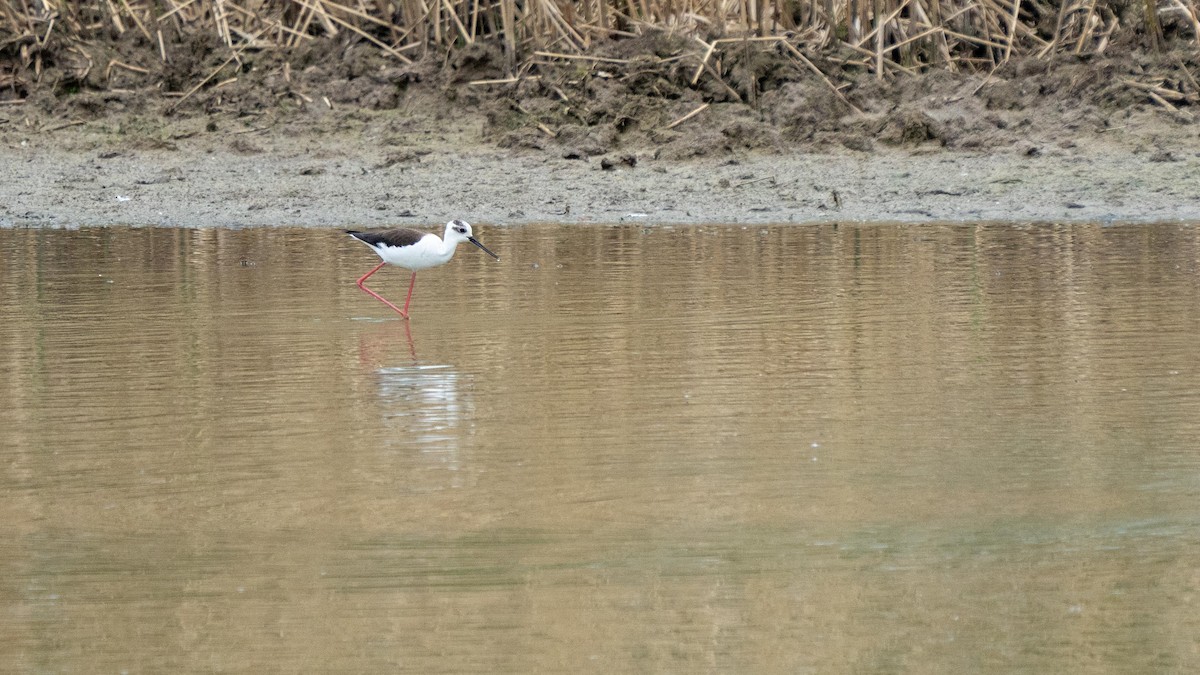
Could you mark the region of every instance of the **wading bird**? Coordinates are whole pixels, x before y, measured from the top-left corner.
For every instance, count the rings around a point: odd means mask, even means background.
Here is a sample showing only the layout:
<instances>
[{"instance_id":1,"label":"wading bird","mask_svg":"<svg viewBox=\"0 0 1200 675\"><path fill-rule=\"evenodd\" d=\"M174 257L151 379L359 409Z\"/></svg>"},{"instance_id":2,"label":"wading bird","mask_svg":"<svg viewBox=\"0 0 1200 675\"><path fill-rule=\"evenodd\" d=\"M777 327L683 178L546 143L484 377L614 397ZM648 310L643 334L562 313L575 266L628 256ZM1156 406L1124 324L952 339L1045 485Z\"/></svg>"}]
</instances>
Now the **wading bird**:
<instances>
[{"instance_id":1,"label":"wading bird","mask_svg":"<svg viewBox=\"0 0 1200 675\"><path fill-rule=\"evenodd\" d=\"M451 259L458 244L462 242L470 242L497 260L498 256L473 237L471 226L467 222L455 219L447 223L444 236L440 238L435 234L410 228L403 228L364 232L347 230L346 233L371 247L383 261L358 279L357 284L359 288L385 304L407 319L417 271L443 265ZM366 280L388 263L412 271L412 276L404 309L399 308L364 285Z\"/></svg>"}]
</instances>

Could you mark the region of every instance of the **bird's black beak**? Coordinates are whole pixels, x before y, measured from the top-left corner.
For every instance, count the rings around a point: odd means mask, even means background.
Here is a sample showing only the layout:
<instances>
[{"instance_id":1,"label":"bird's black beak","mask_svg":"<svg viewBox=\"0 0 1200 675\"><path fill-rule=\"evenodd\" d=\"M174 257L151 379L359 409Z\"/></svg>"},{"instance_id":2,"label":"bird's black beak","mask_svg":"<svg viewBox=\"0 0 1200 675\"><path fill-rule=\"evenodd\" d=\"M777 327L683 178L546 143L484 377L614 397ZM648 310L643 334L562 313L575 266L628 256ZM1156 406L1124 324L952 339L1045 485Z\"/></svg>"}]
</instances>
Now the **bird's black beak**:
<instances>
[{"instance_id":1,"label":"bird's black beak","mask_svg":"<svg viewBox=\"0 0 1200 675\"><path fill-rule=\"evenodd\" d=\"M481 249L489 255L493 257L494 259L499 260L499 256L494 253L473 237L468 237L468 241Z\"/></svg>"}]
</instances>

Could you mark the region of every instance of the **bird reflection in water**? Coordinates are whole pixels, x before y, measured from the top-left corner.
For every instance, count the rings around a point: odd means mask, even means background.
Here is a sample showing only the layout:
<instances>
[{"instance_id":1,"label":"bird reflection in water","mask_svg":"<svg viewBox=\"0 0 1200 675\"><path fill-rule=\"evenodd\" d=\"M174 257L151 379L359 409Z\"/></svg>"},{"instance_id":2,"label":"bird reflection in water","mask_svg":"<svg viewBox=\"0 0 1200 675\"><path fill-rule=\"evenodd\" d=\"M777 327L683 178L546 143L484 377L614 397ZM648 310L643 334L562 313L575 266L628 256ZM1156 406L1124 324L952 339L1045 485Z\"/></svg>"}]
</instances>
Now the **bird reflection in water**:
<instances>
[{"instance_id":1,"label":"bird reflection in water","mask_svg":"<svg viewBox=\"0 0 1200 675\"><path fill-rule=\"evenodd\" d=\"M398 449L417 449L425 469L448 472L442 479L424 487L432 489L462 487L464 458L459 442L471 408L464 395L463 375L449 365L405 365L379 368L377 372L379 393L387 446Z\"/></svg>"}]
</instances>

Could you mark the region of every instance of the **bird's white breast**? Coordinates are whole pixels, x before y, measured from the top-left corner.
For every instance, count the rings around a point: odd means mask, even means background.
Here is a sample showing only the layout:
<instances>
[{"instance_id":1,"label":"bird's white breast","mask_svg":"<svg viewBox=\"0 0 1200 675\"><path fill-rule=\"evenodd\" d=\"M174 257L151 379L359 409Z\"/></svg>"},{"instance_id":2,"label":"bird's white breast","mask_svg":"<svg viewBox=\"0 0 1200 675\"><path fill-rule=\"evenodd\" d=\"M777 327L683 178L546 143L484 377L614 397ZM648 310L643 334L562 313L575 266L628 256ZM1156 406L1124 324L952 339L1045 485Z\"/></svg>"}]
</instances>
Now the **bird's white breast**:
<instances>
[{"instance_id":1,"label":"bird's white breast","mask_svg":"<svg viewBox=\"0 0 1200 675\"><path fill-rule=\"evenodd\" d=\"M381 258L388 263L397 266L413 271L429 268L443 264L453 256L453 248L447 250L440 238L429 232L414 244L403 247L378 246L377 250Z\"/></svg>"}]
</instances>

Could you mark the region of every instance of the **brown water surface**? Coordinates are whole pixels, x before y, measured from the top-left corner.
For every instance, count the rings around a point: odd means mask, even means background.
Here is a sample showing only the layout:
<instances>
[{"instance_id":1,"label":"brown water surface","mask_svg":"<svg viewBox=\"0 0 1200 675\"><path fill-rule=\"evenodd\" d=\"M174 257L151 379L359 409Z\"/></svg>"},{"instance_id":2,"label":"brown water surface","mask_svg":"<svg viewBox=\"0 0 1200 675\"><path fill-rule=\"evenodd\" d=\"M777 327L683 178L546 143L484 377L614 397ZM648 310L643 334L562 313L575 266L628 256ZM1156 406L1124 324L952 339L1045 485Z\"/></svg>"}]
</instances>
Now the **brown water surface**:
<instances>
[{"instance_id":1,"label":"brown water surface","mask_svg":"<svg viewBox=\"0 0 1200 675\"><path fill-rule=\"evenodd\" d=\"M0 658L7 672L84 672L1197 672L1200 660L1200 231L1190 226L874 226L669 228L546 226L476 231L502 262L465 246L448 266L419 273L410 323L359 291L352 281L376 263L367 248L329 230L0 230ZM371 279L376 291L402 302L408 274L388 268Z\"/></svg>"}]
</instances>

